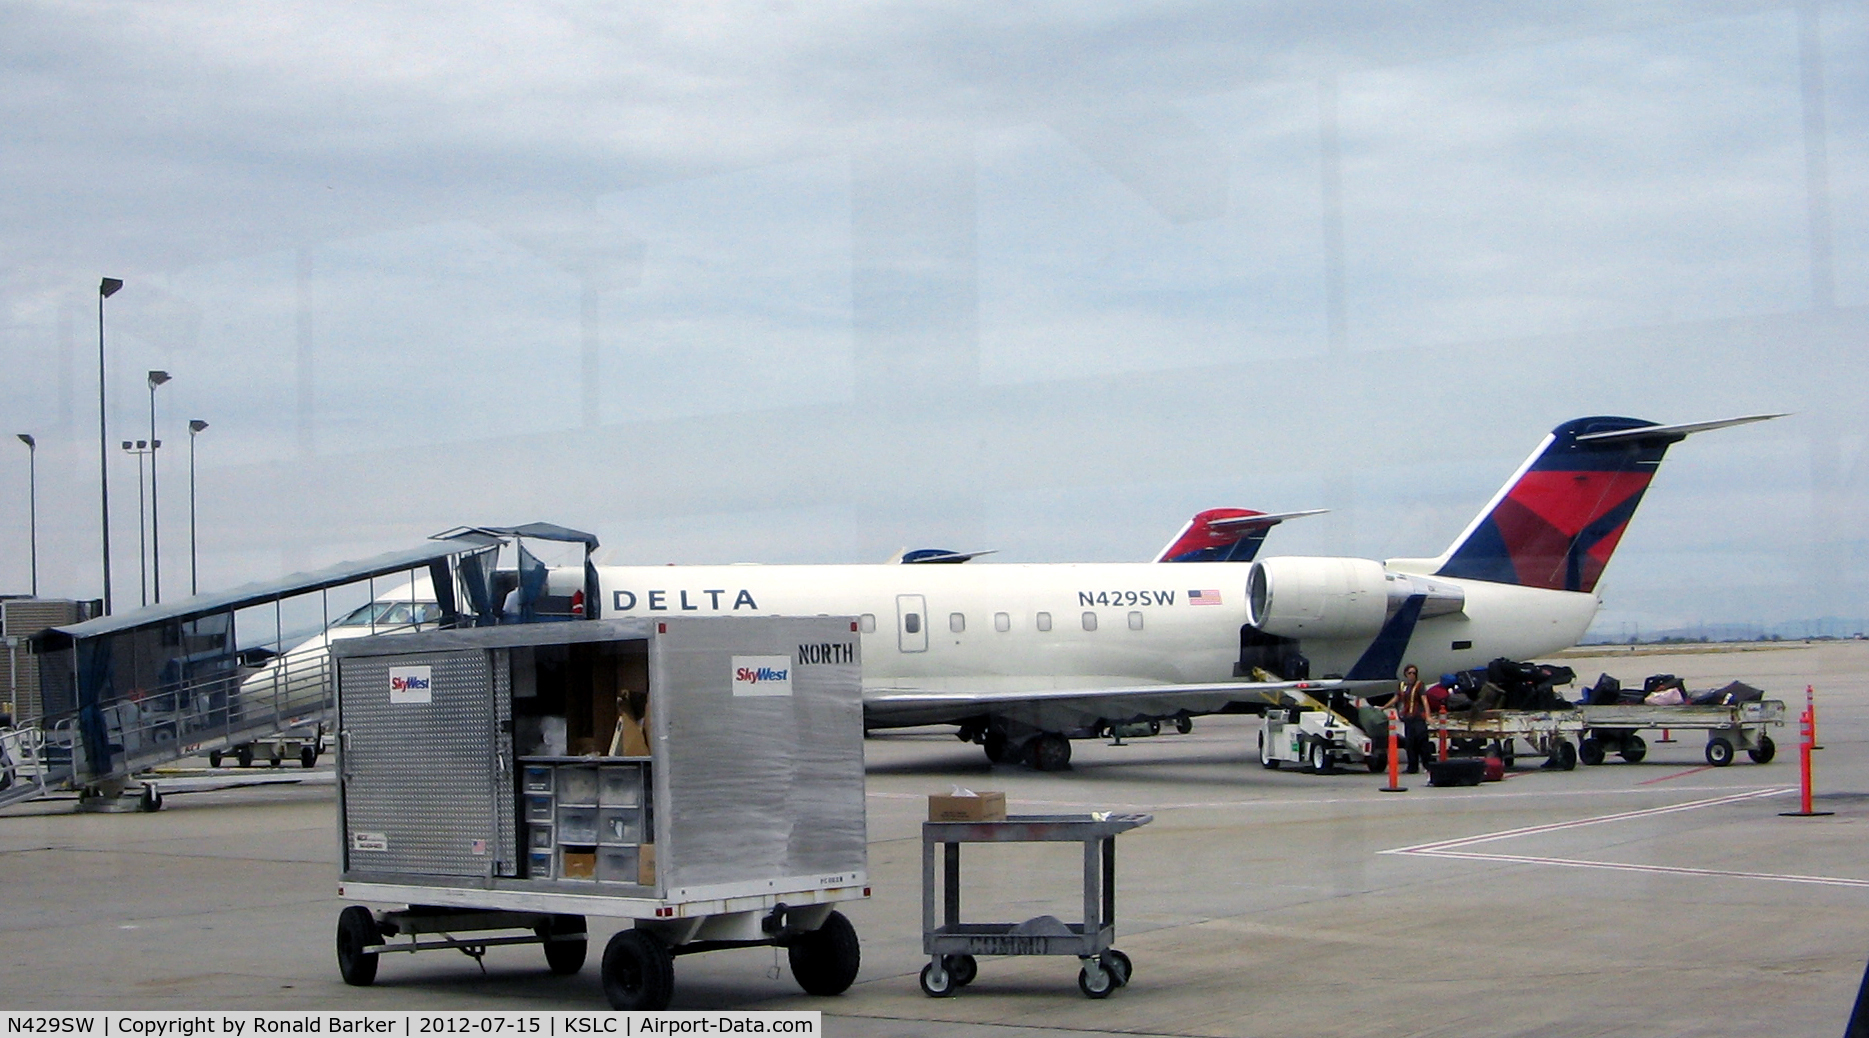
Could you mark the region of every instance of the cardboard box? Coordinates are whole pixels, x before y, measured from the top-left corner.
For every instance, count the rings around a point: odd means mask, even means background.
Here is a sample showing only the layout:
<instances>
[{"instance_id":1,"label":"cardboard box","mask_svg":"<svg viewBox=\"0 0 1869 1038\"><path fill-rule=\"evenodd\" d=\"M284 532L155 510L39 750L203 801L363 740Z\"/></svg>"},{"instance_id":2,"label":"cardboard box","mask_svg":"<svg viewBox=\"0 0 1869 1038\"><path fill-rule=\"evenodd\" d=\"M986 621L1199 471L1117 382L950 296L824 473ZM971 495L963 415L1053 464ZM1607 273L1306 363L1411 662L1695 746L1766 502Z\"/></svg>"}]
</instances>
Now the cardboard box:
<instances>
[{"instance_id":1,"label":"cardboard box","mask_svg":"<svg viewBox=\"0 0 1869 1038\"><path fill-rule=\"evenodd\" d=\"M578 851L562 850L561 855L562 877L568 879L595 879L597 858L596 851Z\"/></svg>"},{"instance_id":2,"label":"cardboard box","mask_svg":"<svg viewBox=\"0 0 1869 1038\"><path fill-rule=\"evenodd\" d=\"M638 869L638 881L641 886L654 886L656 881L655 866L655 845L651 843L646 843L639 846Z\"/></svg>"},{"instance_id":3,"label":"cardboard box","mask_svg":"<svg viewBox=\"0 0 1869 1038\"><path fill-rule=\"evenodd\" d=\"M970 795L932 795L929 799L929 821L987 821L1004 820L1006 816L1005 793L997 791L988 791Z\"/></svg>"}]
</instances>

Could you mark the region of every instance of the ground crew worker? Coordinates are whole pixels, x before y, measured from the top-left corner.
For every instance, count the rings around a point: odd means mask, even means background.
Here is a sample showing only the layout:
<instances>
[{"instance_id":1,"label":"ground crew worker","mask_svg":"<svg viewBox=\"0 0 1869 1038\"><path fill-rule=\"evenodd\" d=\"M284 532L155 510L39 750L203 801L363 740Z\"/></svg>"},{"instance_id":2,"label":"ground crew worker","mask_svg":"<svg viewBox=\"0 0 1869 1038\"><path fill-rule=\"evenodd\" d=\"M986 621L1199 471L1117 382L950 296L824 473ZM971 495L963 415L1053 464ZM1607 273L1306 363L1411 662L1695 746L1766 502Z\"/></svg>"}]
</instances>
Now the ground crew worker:
<instances>
[{"instance_id":1,"label":"ground crew worker","mask_svg":"<svg viewBox=\"0 0 1869 1038\"><path fill-rule=\"evenodd\" d=\"M1407 754L1407 773L1418 773L1422 760L1429 755L1428 716L1429 706L1425 688L1419 677L1418 668L1412 664L1405 666L1394 705L1403 724L1403 741Z\"/></svg>"}]
</instances>

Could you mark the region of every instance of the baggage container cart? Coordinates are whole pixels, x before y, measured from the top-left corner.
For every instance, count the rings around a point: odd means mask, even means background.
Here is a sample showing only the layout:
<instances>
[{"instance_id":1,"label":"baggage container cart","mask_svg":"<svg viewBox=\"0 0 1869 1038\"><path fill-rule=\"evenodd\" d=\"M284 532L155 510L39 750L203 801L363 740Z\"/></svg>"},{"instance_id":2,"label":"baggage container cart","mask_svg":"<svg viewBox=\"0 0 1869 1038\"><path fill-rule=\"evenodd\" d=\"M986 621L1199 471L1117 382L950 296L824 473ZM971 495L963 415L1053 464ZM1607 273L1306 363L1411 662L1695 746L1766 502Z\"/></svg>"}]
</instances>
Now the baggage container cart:
<instances>
[{"instance_id":1,"label":"baggage container cart","mask_svg":"<svg viewBox=\"0 0 1869 1038\"><path fill-rule=\"evenodd\" d=\"M1755 763L1768 763L1775 757L1775 744L1765 729L1786 723L1783 701L1764 700L1726 705L1672 705L1632 704L1580 705L1569 710L1456 712L1430 718L1430 730L1452 741L1487 744L1510 765L1522 740L1533 755L1548 756L1553 766L1569 771L1580 761L1588 765L1602 764L1612 750L1632 764L1646 757L1647 745L1639 730L1699 730L1708 732L1705 754L1708 763L1719 768L1731 763L1737 750L1745 750Z\"/></svg>"},{"instance_id":2,"label":"baggage container cart","mask_svg":"<svg viewBox=\"0 0 1869 1038\"><path fill-rule=\"evenodd\" d=\"M539 943L552 973L574 973L586 959L588 915L633 920L609 940L600 966L606 999L617 1009L659 1010L670 1002L676 955L767 944L787 949L794 978L809 994L837 994L852 984L861 961L857 933L835 904L868 896L859 637L852 618L676 617L531 624L384 636L336 642L341 896L399 906L381 912L353 904L338 916L337 958L346 983L370 984L383 954L453 948L477 958L497 945Z\"/></svg>"},{"instance_id":3,"label":"baggage container cart","mask_svg":"<svg viewBox=\"0 0 1869 1038\"><path fill-rule=\"evenodd\" d=\"M977 955L1076 955L1082 963L1078 977L1079 989L1088 997L1100 1000L1128 982L1133 968L1128 956L1111 946L1115 935L1115 835L1151 822L1151 814L1014 815L1002 820L961 822L924 822L922 831L923 945L931 961L920 972L921 989L930 997L947 997L977 978ZM961 921L961 848L962 843L1083 842L1083 920L1066 924L1048 916L1020 923L970 923ZM937 876L935 846L943 847L941 873ZM941 906L937 921L937 891Z\"/></svg>"}]
</instances>

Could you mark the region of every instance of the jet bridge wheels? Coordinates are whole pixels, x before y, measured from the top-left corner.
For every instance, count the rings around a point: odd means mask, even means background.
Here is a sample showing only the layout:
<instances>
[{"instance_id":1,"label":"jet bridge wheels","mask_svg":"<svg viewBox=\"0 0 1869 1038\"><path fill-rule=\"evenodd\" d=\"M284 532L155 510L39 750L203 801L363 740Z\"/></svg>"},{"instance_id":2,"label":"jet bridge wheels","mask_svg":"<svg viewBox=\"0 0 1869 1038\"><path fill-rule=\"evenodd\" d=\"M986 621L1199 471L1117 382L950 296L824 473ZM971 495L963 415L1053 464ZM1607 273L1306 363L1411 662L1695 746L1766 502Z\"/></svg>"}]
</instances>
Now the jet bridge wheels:
<instances>
[{"instance_id":1,"label":"jet bridge wheels","mask_svg":"<svg viewBox=\"0 0 1869 1038\"><path fill-rule=\"evenodd\" d=\"M556 975L572 975L580 970L587 956L588 948L586 921L583 916L561 914L553 916L548 924L537 927L533 930L543 943L544 953L550 971Z\"/></svg>"},{"instance_id":2,"label":"jet bridge wheels","mask_svg":"<svg viewBox=\"0 0 1869 1038\"><path fill-rule=\"evenodd\" d=\"M860 946L854 927L842 913L832 910L819 929L794 937L787 949L789 964L795 980L806 993L819 996L838 995L847 990L855 980L861 964Z\"/></svg>"},{"instance_id":3,"label":"jet bridge wheels","mask_svg":"<svg viewBox=\"0 0 1869 1038\"><path fill-rule=\"evenodd\" d=\"M344 908L339 917L336 936L336 953L341 976L345 983L354 986L370 986L376 977L379 955L374 952L367 952L362 949L381 944L381 933L370 909L354 905Z\"/></svg>"},{"instance_id":4,"label":"jet bridge wheels","mask_svg":"<svg viewBox=\"0 0 1869 1038\"><path fill-rule=\"evenodd\" d=\"M606 998L613 1009L628 1011L655 1011L667 1008L671 997L674 978L673 957L667 945L642 930L626 929L616 933L607 944L602 961L602 985Z\"/></svg>"}]
</instances>

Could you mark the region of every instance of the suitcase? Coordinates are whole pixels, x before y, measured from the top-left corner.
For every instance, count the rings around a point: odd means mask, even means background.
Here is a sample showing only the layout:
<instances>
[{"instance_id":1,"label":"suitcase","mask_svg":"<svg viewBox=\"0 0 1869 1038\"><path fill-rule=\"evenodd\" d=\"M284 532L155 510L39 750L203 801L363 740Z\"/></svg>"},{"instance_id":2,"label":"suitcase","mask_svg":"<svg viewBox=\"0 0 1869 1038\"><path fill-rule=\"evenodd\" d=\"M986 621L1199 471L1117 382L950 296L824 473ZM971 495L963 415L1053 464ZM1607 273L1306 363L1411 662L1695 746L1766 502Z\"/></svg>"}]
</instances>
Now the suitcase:
<instances>
[{"instance_id":1,"label":"suitcase","mask_svg":"<svg viewBox=\"0 0 1869 1038\"><path fill-rule=\"evenodd\" d=\"M1445 761L1432 761L1428 763L1429 782L1430 786L1477 786L1484 780L1485 764L1481 758L1450 758Z\"/></svg>"},{"instance_id":2,"label":"suitcase","mask_svg":"<svg viewBox=\"0 0 1869 1038\"><path fill-rule=\"evenodd\" d=\"M1500 757L1489 755L1483 759L1483 781L1490 782L1504 781L1505 773L1505 763Z\"/></svg>"}]
</instances>

